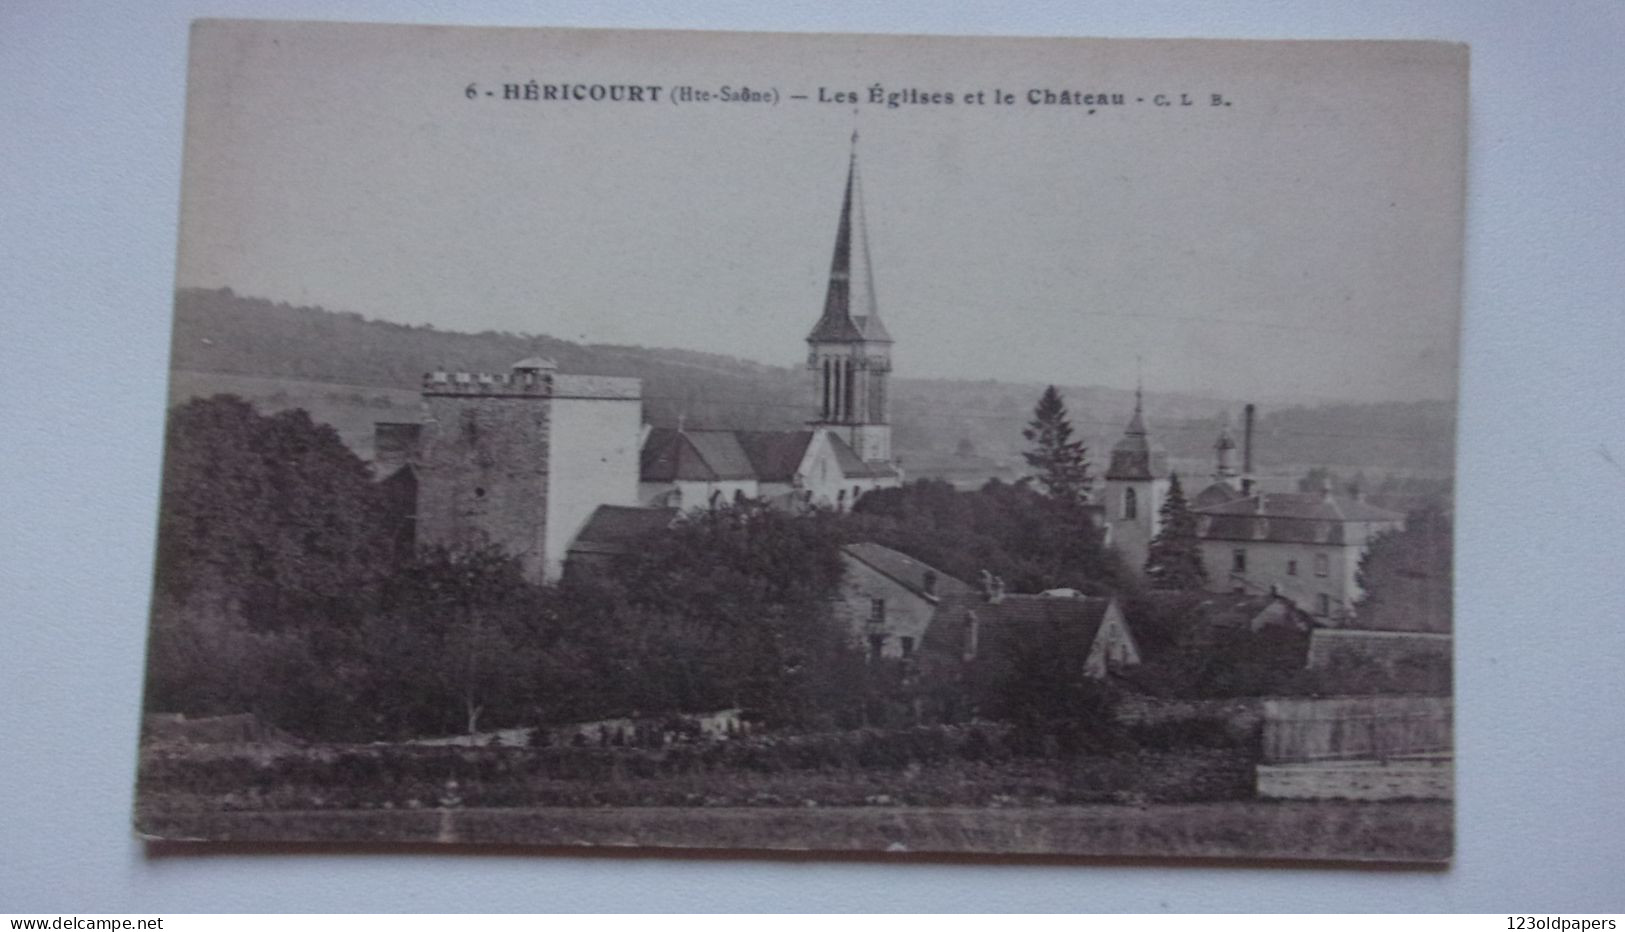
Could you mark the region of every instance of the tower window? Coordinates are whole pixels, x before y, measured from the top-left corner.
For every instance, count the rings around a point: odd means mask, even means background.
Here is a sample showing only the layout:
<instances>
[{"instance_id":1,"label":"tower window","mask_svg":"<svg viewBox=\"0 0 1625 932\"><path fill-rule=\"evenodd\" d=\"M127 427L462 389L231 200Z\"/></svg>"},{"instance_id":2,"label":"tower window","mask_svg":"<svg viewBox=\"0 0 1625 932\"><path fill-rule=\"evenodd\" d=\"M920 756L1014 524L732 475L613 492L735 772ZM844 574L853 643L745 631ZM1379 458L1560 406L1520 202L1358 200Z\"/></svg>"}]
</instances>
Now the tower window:
<instances>
[{"instance_id":1,"label":"tower window","mask_svg":"<svg viewBox=\"0 0 1625 932\"><path fill-rule=\"evenodd\" d=\"M1241 547L1233 551L1232 558L1232 572L1237 573L1245 573L1247 570L1247 551Z\"/></svg>"},{"instance_id":2,"label":"tower window","mask_svg":"<svg viewBox=\"0 0 1625 932\"><path fill-rule=\"evenodd\" d=\"M822 363L822 402L821 415L824 420L830 419L831 413L831 398L832 394L831 383L831 361L826 357Z\"/></svg>"},{"instance_id":3,"label":"tower window","mask_svg":"<svg viewBox=\"0 0 1625 932\"><path fill-rule=\"evenodd\" d=\"M1298 560L1289 560L1287 564L1287 574L1291 576L1296 576L1298 573Z\"/></svg>"},{"instance_id":4,"label":"tower window","mask_svg":"<svg viewBox=\"0 0 1625 932\"><path fill-rule=\"evenodd\" d=\"M1315 554L1315 574L1319 577L1324 577L1329 575L1329 560L1327 554Z\"/></svg>"},{"instance_id":5,"label":"tower window","mask_svg":"<svg viewBox=\"0 0 1625 932\"><path fill-rule=\"evenodd\" d=\"M1125 520L1133 520L1137 519L1138 506L1137 501L1137 491L1133 488L1126 488L1124 492L1122 510L1122 518Z\"/></svg>"},{"instance_id":6,"label":"tower window","mask_svg":"<svg viewBox=\"0 0 1625 932\"><path fill-rule=\"evenodd\" d=\"M854 412L854 388L852 380L853 370L852 360L848 359L845 363L844 382L844 418L852 419Z\"/></svg>"},{"instance_id":7,"label":"tower window","mask_svg":"<svg viewBox=\"0 0 1625 932\"><path fill-rule=\"evenodd\" d=\"M1331 612L1330 596L1323 593L1317 596L1317 604L1318 614L1322 616L1329 616Z\"/></svg>"},{"instance_id":8,"label":"tower window","mask_svg":"<svg viewBox=\"0 0 1625 932\"><path fill-rule=\"evenodd\" d=\"M876 624L883 624L886 619L886 604L884 598L875 598L871 600L870 622Z\"/></svg>"}]
</instances>

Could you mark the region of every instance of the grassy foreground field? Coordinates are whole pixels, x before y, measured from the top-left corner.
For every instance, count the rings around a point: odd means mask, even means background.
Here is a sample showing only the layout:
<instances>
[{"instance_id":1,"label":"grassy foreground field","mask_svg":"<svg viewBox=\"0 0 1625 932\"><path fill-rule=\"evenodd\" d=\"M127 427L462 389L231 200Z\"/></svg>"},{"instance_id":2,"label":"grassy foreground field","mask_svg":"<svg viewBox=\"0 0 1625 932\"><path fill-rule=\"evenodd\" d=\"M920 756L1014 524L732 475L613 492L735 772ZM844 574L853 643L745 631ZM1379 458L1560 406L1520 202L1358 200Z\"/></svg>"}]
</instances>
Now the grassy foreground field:
<instances>
[{"instance_id":1,"label":"grassy foreground field","mask_svg":"<svg viewBox=\"0 0 1625 932\"><path fill-rule=\"evenodd\" d=\"M658 807L587 809L568 808L183 812L138 814L138 824L147 837L175 841L291 842L445 842L559 847L585 845L753 850L896 851L943 853L1174 857L1226 857L1395 862L1441 862L1451 857L1452 805L1446 802L1228 802L1209 803L978 808L850 807L719 808Z\"/></svg>"}]
</instances>

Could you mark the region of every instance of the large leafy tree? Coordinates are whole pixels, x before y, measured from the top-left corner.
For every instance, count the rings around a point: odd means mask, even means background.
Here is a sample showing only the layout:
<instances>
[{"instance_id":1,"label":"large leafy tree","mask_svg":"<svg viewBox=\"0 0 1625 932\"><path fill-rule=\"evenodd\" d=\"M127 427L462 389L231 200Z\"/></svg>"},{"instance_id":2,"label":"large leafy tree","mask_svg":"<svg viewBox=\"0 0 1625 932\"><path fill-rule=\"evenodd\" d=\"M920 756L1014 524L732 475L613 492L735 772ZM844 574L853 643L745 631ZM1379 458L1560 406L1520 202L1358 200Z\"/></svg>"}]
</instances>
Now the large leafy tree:
<instances>
[{"instance_id":1,"label":"large leafy tree","mask_svg":"<svg viewBox=\"0 0 1625 932\"><path fill-rule=\"evenodd\" d=\"M556 590L526 582L516 560L493 547L466 551L427 550L392 577L381 589L378 611L361 626L355 650L359 705L372 711L378 728L388 734L478 732L483 724L497 727L530 723L547 688L557 684L544 668L544 647L558 625L559 606Z\"/></svg>"},{"instance_id":2,"label":"large leafy tree","mask_svg":"<svg viewBox=\"0 0 1625 932\"><path fill-rule=\"evenodd\" d=\"M157 586L161 597L245 620L258 628L275 628L315 621L354 621L365 610L364 597L389 566L394 552L385 525L380 493L366 464L349 451L331 427L314 423L302 409L265 416L236 396L220 395L175 407L169 417L158 538Z\"/></svg>"},{"instance_id":3,"label":"large leafy tree","mask_svg":"<svg viewBox=\"0 0 1625 932\"><path fill-rule=\"evenodd\" d=\"M846 629L830 610L844 568L839 555L841 515L793 516L751 503L692 514L670 529L644 540L635 559L612 570L617 603L592 652L606 682L628 709L646 712L699 711L737 705L756 710L778 723L806 725L846 714L857 701L862 662Z\"/></svg>"},{"instance_id":4,"label":"large leafy tree","mask_svg":"<svg viewBox=\"0 0 1625 932\"><path fill-rule=\"evenodd\" d=\"M1196 517L1190 509L1177 474L1170 474L1169 488L1160 510L1160 529L1149 545L1145 571L1152 588L1175 590L1199 589L1206 584L1207 578L1197 531Z\"/></svg>"},{"instance_id":5,"label":"large leafy tree","mask_svg":"<svg viewBox=\"0 0 1625 932\"><path fill-rule=\"evenodd\" d=\"M1028 465L1036 470L1038 483L1054 498L1073 504L1081 504L1087 501L1092 484L1086 447L1082 441L1073 439L1074 430L1062 397L1054 385L1049 385L1035 407L1033 418L1022 434L1033 446L1023 454Z\"/></svg>"},{"instance_id":6,"label":"large leafy tree","mask_svg":"<svg viewBox=\"0 0 1625 932\"><path fill-rule=\"evenodd\" d=\"M1451 631L1453 542L1451 518L1439 507L1431 506L1410 513L1404 530L1384 533L1372 540L1360 563L1357 579L1364 592L1354 609L1360 627L1445 633Z\"/></svg>"}]
</instances>

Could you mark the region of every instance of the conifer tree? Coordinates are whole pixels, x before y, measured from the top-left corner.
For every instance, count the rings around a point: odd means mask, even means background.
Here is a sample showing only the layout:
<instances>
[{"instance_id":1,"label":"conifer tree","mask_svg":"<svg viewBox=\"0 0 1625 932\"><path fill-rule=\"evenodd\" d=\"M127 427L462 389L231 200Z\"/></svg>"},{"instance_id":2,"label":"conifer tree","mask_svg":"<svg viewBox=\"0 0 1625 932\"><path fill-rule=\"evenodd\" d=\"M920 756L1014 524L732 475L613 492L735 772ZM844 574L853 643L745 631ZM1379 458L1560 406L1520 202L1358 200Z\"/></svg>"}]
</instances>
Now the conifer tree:
<instances>
[{"instance_id":1,"label":"conifer tree","mask_svg":"<svg viewBox=\"0 0 1625 932\"><path fill-rule=\"evenodd\" d=\"M1160 511L1160 530L1150 543L1145 569L1147 578L1155 589L1188 590L1202 588L1207 579L1196 529L1196 518L1190 509L1177 475L1171 473L1168 490Z\"/></svg>"},{"instance_id":2,"label":"conifer tree","mask_svg":"<svg viewBox=\"0 0 1625 932\"><path fill-rule=\"evenodd\" d=\"M1054 385L1049 385L1034 409L1034 417L1022 434L1034 446L1023 454L1027 464L1038 471L1037 480L1051 497L1073 504L1082 504L1087 502L1093 479L1090 474L1086 446L1080 441L1073 440L1073 430L1063 399Z\"/></svg>"}]
</instances>

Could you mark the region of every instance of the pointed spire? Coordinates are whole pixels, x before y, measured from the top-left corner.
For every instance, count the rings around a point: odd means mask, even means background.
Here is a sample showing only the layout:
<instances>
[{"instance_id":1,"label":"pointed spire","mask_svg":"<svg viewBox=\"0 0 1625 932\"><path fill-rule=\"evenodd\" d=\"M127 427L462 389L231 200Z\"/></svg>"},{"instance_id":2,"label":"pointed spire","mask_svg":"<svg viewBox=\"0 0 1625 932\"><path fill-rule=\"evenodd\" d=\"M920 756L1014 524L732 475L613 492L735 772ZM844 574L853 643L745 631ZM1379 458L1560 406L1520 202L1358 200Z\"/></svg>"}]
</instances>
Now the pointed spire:
<instances>
[{"instance_id":1,"label":"pointed spire","mask_svg":"<svg viewBox=\"0 0 1625 932\"><path fill-rule=\"evenodd\" d=\"M890 337L880 320L875 292L857 161L858 132L854 128L848 174L838 226L823 314L807 340L814 342L890 341Z\"/></svg>"},{"instance_id":2,"label":"pointed spire","mask_svg":"<svg viewBox=\"0 0 1625 932\"><path fill-rule=\"evenodd\" d=\"M1143 418L1143 378L1139 371L1139 357L1137 357L1137 373L1134 410L1131 420L1125 430L1125 435L1144 437L1147 433Z\"/></svg>"},{"instance_id":3,"label":"pointed spire","mask_svg":"<svg viewBox=\"0 0 1625 932\"><path fill-rule=\"evenodd\" d=\"M1143 379L1137 374L1134 411L1121 437L1113 447L1109 466L1106 475L1106 479L1145 481L1166 475L1166 454L1160 447L1150 441L1143 414Z\"/></svg>"}]
</instances>

